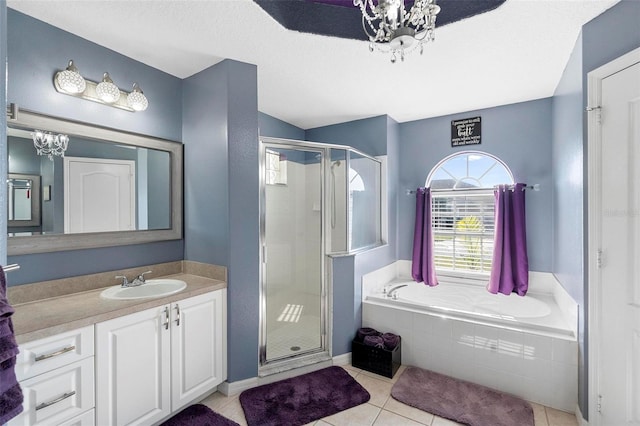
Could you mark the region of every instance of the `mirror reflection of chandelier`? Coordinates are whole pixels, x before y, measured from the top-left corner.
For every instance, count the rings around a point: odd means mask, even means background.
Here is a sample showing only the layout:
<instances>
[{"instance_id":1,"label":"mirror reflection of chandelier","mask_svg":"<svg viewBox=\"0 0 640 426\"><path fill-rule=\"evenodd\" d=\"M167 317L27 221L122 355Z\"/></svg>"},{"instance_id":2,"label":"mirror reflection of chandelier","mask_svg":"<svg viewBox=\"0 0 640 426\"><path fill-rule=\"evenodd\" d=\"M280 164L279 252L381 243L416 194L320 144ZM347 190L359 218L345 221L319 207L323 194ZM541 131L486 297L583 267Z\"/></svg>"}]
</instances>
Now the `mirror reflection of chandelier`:
<instances>
[{"instance_id":1,"label":"mirror reflection of chandelier","mask_svg":"<svg viewBox=\"0 0 640 426\"><path fill-rule=\"evenodd\" d=\"M38 155L47 155L51 161L55 155L63 157L68 145L69 139L68 135L62 134L54 134L46 131L34 130L31 134Z\"/></svg>"},{"instance_id":2,"label":"mirror reflection of chandelier","mask_svg":"<svg viewBox=\"0 0 640 426\"><path fill-rule=\"evenodd\" d=\"M423 54L423 45L436 37L434 31L437 14L441 11L435 0L416 0L408 11L404 0L353 0L353 4L361 9L363 29L369 38L371 52L375 48L386 53L391 53L391 62L395 63L398 57L403 61L406 54L419 48L420 53Z\"/></svg>"}]
</instances>

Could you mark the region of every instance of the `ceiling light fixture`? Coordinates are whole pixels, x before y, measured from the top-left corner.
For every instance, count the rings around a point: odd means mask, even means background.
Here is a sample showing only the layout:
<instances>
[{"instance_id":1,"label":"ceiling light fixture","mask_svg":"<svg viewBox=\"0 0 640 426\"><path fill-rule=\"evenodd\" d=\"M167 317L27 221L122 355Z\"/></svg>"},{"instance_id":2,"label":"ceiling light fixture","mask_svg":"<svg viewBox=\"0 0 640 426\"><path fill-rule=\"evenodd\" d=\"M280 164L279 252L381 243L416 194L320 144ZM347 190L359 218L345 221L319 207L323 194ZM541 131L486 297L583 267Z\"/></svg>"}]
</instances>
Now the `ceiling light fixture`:
<instances>
[{"instance_id":1,"label":"ceiling light fixture","mask_svg":"<svg viewBox=\"0 0 640 426\"><path fill-rule=\"evenodd\" d=\"M69 66L64 70L58 71L54 77L54 87L60 93L111 106L133 112L146 110L148 106L148 101L137 83L134 84L132 93L120 90L106 71L100 83L95 82L86 79L81 76L71 60Z\"/></svg>"},{"instance_id":2,"label":"ceiling light fixture","mask_svg":"<svg viewBox=\"0 0 640 426\"><path fill-rule=\"evenodd\" d=\"M435 24L437 15L442 9L436 4L436 0L415 0L409 11L405 10L405 0L353 0L353 4L361 9L363 28L370 41L370 52L375 48L386 53L391 53L391 62L396 63L398 55L403 62L406 53L413 52L417 47L423 54L423 45L435 38Z\"/></svg>"},{"instance_id":3,"label":"ceiling light fixture","mask_svg":"<svg viewBox=\"0 0 640 426\"><path fill-rule=\"evenodd\" d=\"M68 135L62 134L54 134L46 131L34 130L31 134L38 155L47 155L52 162L55 155L63 157L68 145L69 139Z\"/></svg>"},{"instance_id":4,"label":"ceiling light fixture","mask_svg":"<svg viewBox=\"0 0 640 426\"><path fill-rule=\"evenodd\" d=\"M107 72L105 72L102 81L96 87L96 92L99 98L103 101L110 104L116 102L120 97L120 89L115 85Z\"/></svg>"}]
</instances>

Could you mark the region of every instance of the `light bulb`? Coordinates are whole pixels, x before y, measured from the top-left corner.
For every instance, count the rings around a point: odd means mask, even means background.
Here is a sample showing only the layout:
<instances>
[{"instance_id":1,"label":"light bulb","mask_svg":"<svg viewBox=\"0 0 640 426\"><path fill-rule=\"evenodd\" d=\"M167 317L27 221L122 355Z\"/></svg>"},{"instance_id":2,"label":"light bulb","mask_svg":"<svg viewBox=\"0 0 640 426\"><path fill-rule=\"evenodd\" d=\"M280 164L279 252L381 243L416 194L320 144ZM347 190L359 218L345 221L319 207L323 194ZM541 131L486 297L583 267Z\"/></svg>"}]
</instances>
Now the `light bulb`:
<instances>
[{"instance_id":1,"label":"light bulb","mask_svg":"<svg viewBox=\"0 0 640 426\"><path fill-rule=\"evenodd\" d=\"M139 83L134 83L132 92L128 94L127 99L127 103L130 107L136 111L143 111L147 109L148 105L148 101L146 97L143 93L138 84Z\"/></svg>"},{"instance_id":2,"label":"light bulb","mask_svg":"<svg viewBox=\"0 0 640 426\"><path fill-rule=\"evenodd\" d=\"M105 72L103 76L102 82L97 85L95 90L99 98L106 103L113 103L117 101L120 97L120 90L113 82L108 73Z\"/></svg>"},{"instance_id":3,"label":"light bulb","mask_svg":"<svg viewBox=\"0 0 640 426\"><path fill-rule=\"evenodd\" d=\"M78 70L73 63L73 60L70 60L68 66L65 70L61 71L56 74L56 81L59 87L64 91L68 93L74 94L83 93L86 87L86 82L84 78L80 75Z\"/></svg>"}]
</instances>

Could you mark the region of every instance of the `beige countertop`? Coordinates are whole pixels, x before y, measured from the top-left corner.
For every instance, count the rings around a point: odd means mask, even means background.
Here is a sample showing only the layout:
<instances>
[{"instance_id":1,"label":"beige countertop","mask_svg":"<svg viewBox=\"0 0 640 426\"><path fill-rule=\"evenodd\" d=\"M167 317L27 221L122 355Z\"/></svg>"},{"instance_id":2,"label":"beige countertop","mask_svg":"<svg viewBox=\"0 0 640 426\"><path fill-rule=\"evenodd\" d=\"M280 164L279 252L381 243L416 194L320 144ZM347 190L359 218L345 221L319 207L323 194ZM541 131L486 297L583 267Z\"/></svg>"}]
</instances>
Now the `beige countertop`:
<instances>
[{"instance_id":1,"label":"beige countertop","mask_svg":"<svg viewBox=\"0 0 640 426\"><path fill-rule=\"evenodd\" d=\"M19 344L46 337L136 312L170 303L208 292L226 288L226 281L185 273L166 275L162 278L173 278L182 280L187 283L187 287L179 293L164 297L146 299L124 300L111 300L101 298L100 294L105 287L96 289L13 305L15 312L12 317L16 338Z\"/></svg>"}]
</instances>

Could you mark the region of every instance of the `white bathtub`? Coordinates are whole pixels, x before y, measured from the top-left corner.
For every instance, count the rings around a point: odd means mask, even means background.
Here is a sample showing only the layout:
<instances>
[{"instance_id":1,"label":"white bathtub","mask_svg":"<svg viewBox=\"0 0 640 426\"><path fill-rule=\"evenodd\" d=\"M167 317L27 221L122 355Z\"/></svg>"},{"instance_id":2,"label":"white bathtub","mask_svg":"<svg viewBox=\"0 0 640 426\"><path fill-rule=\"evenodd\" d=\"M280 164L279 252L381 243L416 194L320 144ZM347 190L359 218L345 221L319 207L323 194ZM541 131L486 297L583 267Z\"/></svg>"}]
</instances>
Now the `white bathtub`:
<instances>
[{"instance_id":1,"label":"white bathtub","mask_svg":"<svg viewBox=\"0 0 640 426\"><path fill-rule=\"evenodd\" d=\"M392 332L402 336L402 364L421 367L513 394L534 402L573 413L577 407L578 383L578 349L574 311L575 305L551 274L537 273L530 274L530 290L526 296L491 294L482 286L445 283L430 288L407 279L397 279L408 274L409 268L403 260L363 277L362 327L373 327L382 332ZM408 286L398 289L398 299L394 300L384 295L381 289L390 284Z\"/></svg>"},{"instance_id":2,"label":"white bathtub","mask_svg":"<svg viewBox=\"0 0 640 426\"><path fill-rule=\"evenodd\" d=\"M371 302L419 311L434 315L489 325L553 336L575 339L573 327L569 324L552 295L544 294L530 293L523 297L513 294L508 296L501 294L491 294L484 287L475 285L444 283L434 287L429 287L423 284L408 280L394 280L388 287L402 286L395 291L398 299L393 299L379 290L368 295L365 300Z\"/></svg>"}]
</instances>

